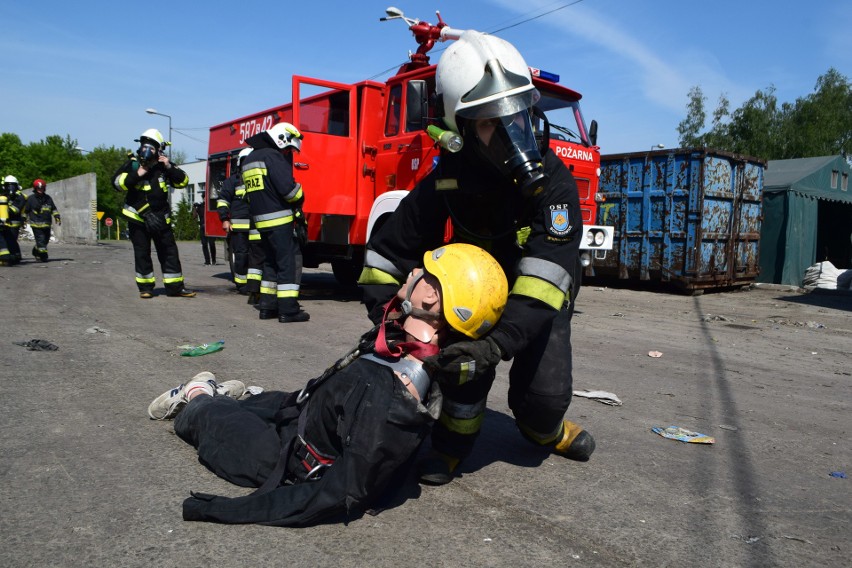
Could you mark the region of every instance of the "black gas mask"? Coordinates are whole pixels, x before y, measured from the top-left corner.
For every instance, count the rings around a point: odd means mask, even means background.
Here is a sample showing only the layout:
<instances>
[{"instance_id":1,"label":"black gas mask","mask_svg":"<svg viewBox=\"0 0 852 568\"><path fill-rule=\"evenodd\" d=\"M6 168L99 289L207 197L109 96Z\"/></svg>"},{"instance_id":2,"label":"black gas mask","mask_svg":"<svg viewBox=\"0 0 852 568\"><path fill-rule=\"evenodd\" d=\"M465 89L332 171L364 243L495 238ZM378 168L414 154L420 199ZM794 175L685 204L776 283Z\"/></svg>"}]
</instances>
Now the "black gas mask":
<instances>
[{"instance_id":1,"label":"black gas mask","mask_svg":"<svg viewBox=\"0 0 852 568\"><path fill-rule=\"evenodd\" d=\"M543 171L542 156L533 129L529 111L525 109L512 114L493 118L466 120L464 131L465 143L472 145L477 153L488 162L497 168L501 175L513 179L524 195L532 195L543 189L548 177Z\"/></svg>"},{"instance_id":2,"label":"black gas mask","mask_svg":"<svg viewBox=\"0 0 852 568\"><path fill-rule=\"evenodd\" d=\"M147 168L157 162L159 157L159 150L154 145L143 143L137 151L137 156L142 164Z\"/></svg>"}]
</instances>

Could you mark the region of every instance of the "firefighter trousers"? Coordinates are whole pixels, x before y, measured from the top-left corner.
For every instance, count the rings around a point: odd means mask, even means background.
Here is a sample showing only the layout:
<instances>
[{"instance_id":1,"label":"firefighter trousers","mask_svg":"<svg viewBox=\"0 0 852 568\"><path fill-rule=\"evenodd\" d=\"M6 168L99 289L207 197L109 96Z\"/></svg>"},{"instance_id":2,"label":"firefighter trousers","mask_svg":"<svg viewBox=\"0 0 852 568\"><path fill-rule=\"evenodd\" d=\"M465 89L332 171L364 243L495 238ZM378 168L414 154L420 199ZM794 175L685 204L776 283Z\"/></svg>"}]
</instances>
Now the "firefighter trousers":
<instances>
[{"instance_id":1,"label":"firefighter trousers","mask_svg":"<svg viewBox=\"0 0 852 568\"><path fill-rule=\"evenodd\" d=\"M140 292L153 291L155 286L155 277L151 252L151 243L153 240L163 277L163 283L167 294L178 294L184 287L184 280L176 242L171 227L155 234L151 233L142 223L129 222L129 236L134 249L135 279Z\"/></svg>"},{"instance_id":2,"label":"firefighter trousers","mask_svg":"<svg viewBox=\"0 0 852 568\"><path fill-rule=\"evenodd\" d=\"M233 280L238 290L242 292L246 286L249 261L249 235L248 231L230 231L228 237L228 249L232 257Z\"/></svg>"},{"instance_id":3,"label":"firefighter trousers","mask_svg":"<svg viewBox=\"0 0 852 568\"><path fill-rule=\"evenodd\" d=\"M508 401L520 430L529 439L541 444L548 444L561 433L562 420L572 400L572 358L570 338L570 325L573 314L573 302L563 308L553 321L522 351L514 357L509 375L510 381ZM493 383L494 373L489 376L481 377L461 385L442 386L443 402L441 416L433 428L432 446L435 450L462 460L471 453L484 417L488 393Z\"/></svg>"},{"instance_id":4,"label":"firefighter trousers","mask_svg":"<svg viewBox=\"0 0 852 568\"><path fill-rule=\"evenodd\" d=\"M292 223L288 223L270 230L261 232L261 239L264 255L263 273L261 283L259 308L263 310L277 311L281 315L292 315L301 311L298 301L300 284L302 273L302 253L294 236Z\"/></svg>"},{"instance_id":5,"label":"firefighter trousers","mask_svg":"<svg viewBox=\"0 0 852 568\"><path fill-rule=\"evenodd\" d=\"M35 243L33 250L33 256L42 261L48 261L48 251L47 249L51 233L51 228L49 227L32 227Z\"/></svg>"},{"instance_id":6,"label":"firefighter trousers","mask_svg":"<svg viewBox=\"0 0 852 568\"><path fill-rule=\"evenodd\" d=\"M248 261L246 276L247 282L244 291L248 293L260 294L260 285L262 280L263 266L265 256L261 242L260 235L256 230L250 230L248 238L248 244L249 248Z\"/></svg>"}]
</instances>

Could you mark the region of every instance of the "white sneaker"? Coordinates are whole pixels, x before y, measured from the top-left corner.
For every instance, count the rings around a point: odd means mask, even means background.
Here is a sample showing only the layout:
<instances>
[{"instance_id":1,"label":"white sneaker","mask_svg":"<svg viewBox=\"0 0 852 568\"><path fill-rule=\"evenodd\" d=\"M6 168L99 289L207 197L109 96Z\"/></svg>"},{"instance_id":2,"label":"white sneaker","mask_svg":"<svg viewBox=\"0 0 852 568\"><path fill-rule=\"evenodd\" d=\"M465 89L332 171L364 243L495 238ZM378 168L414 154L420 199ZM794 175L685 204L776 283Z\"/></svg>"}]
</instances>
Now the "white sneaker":
<instances>
[{"instance_id":1,"label":"white sneaker","mask_svg":"<svg viewBox=\"0 0 852 568\"><path fill-rule=\"evenodd\" d=\"M158 420L165 420L173 418L179 413L188 401L186 394L191 388L197 385L208 385L216 393L217 387L214 375L207 370L198 374L189 381L164 393L152 401L148 408L148 414L151 419Z\"/></svg>"},{"instance_id":2,"label":"white sneaker","mask_svg":"<svg viewBox=\"0 0 852 568\"><path fill-rule=\"evenodd\" d=\"M217 395L227 396L234 399L240 399L245 394L247 389L245 384L243 382L236 380L229 380L217 385L215 390L216 390Z\"/></svg>"}]
</instances>

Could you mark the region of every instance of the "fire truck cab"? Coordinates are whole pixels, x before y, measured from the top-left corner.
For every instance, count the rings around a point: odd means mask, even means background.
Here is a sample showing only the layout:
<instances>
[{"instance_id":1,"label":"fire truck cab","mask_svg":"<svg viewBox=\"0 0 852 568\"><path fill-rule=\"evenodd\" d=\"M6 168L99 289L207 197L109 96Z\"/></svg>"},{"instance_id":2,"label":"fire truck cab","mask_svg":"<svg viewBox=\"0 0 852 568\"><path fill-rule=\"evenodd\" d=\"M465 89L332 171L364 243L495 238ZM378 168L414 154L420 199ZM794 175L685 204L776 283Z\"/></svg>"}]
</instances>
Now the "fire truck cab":
<instances>
[{"instance_id":1,"label":"fire truck cab","mask_svg":"<svg viewBox=\"0 0 852 568\"><path fill-rule=\"evenodd\" d=\"M422 48L385 83L368 80L349 85L303 76L292 76L293 102L211 127L208 167L207 235L225 237L214 206L223 181L235 170L237 153L246 146L245 139L283 120L296 125L305 136L300 153L294 154L294 176L305 190L304 210L308 224L308 243L304 252L304 265L311 268L328 261L339 283L353 285L361 269L366 242L402 199L432 169L441 149L426 131L426 125L435 124L435 66L428 63L423 30L432 35L450 29L439 19L439 25L405 19ZM585 234L582 246L586 265L612 248L613 227L592 226L597 210L596 197L600 172L600 153L596 143L596 122L588 130L579 107L580 94L557 83L559 78L532 68L533 82L542 95L537 105L547 116L550 123L550 146L572 171L578 185Z\"/></svg>"}]
</instances>

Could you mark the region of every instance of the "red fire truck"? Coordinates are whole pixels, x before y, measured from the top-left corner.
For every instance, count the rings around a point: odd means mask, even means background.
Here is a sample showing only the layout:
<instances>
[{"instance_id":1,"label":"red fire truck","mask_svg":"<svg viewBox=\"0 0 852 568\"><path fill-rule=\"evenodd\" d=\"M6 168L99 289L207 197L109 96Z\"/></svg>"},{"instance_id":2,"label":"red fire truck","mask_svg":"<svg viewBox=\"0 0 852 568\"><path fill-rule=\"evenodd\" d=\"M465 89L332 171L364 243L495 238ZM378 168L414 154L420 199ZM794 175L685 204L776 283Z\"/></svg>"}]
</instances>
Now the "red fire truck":
<instances>
[{"instance_id":1,"label":"red fire truck","mask_svg":"<svg viewBox=\"0 0 852 568\"><path fill-rule=\"evenodd\" d=\"M420 47L396 73L384 83L368 80L349 85L305 76L292 76L292 102L211 127L208 162L208 192L206 227L208 236L224 237L214 206L223 181L236 169L236 157L249 137L282 121L293 123L306 135L301 152L294 155L294 176L304 189L309 242L304 252L304 265L311 268L328 261L338 282L352 285L361 270L366 241L406 194L430 172L439 153L438 144L425 128L434 121L435 65L430 65L427 53L437 41L457 39L464 31L452 29L438 15L437 25L405 17L400 11L389 7L385 20L402 19L408 26ZM550 123L550 146L572 171L579 189L585 235L581 246L585 267L612 248L613 227L593 225L597 211L596 199L600 173L600 151L596 144L596 121L587 128L579 107L580 94L558 83L558 76L531 67L534 84L541 94L538 104Z\"/></svg>"}]
</instances>

